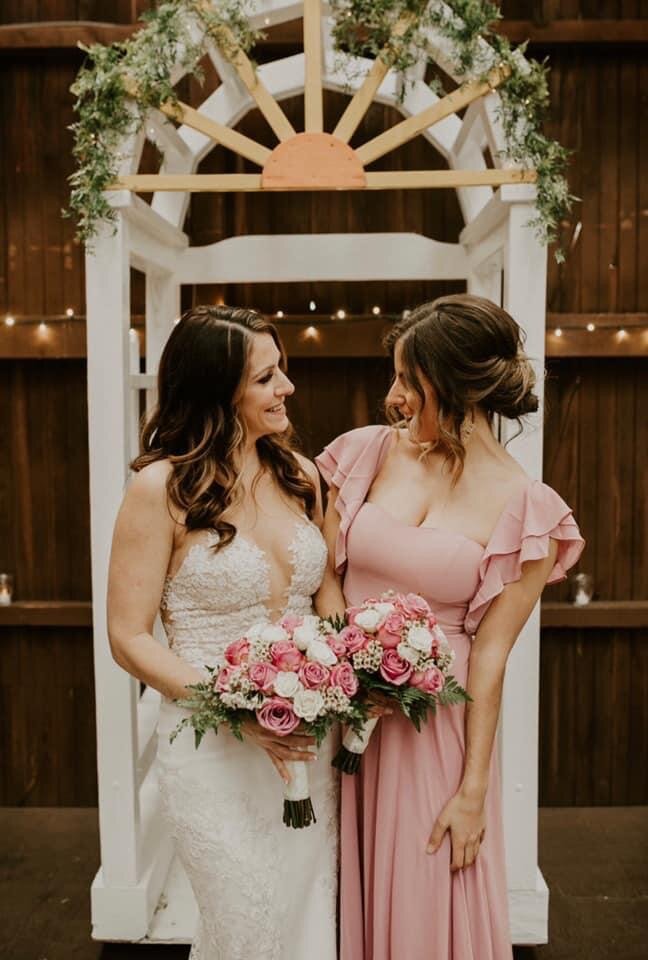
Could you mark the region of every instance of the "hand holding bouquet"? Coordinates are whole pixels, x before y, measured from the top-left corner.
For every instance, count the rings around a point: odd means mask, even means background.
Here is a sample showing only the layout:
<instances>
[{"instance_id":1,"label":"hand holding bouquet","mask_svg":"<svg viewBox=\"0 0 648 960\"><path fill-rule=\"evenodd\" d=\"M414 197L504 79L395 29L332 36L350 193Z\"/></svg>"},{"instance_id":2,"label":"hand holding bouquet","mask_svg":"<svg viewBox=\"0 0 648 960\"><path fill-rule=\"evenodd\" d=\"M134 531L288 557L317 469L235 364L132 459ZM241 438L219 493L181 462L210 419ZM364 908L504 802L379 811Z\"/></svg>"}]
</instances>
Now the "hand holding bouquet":
<instances>
[{"instance_id":1,"label":"hand holding bouquet","mask_svg":"<svg viewBox=\"0 0 648 960\"><path fill-rule=\"evenodd\" d=\"M219 669L207 668L210 676L206 682L190 686L191 696L177 702L191 712L171 734L172 741L184 726L193 726L197 748L207 731L226 725L238 739L243 740L242 724L254 715L259 725L278 737L286 737L298 731L314 738L318 747L334 723L342 722L359 731L368 713L366 706L355 697L359 687L355 672L346 656L346 646L341 644L331 624L315 616L286 616L278 624L260 623L250 628L245 635L228 646L224 653L226 663ZM284 789L284 824L301 829L316 820L309 792L307 762L289 762L292 778Z\"/></svg>"},{"instance_id":2,"label":"hand holding bouquet","mask_svg":"<svg viewBox=\"0 0 648 960\"><path fill-rule=\"evenodd\" d=\"M339 634L360 682L361 692L369 696L374 692L395 702L419 731L428 711L435 712L437 705L451 705L470 699L467 693L456 681L450 672L455 656L430 607L423 597L416 594L395 594L390 592L364 602L361 606L348 608L346 612L347 625ZM343 745L332 763L346 773L357 773L362 755L379 718L371 718L364 723L361 730L350 729L344 737Z\"/></svg>"}]
</instances>

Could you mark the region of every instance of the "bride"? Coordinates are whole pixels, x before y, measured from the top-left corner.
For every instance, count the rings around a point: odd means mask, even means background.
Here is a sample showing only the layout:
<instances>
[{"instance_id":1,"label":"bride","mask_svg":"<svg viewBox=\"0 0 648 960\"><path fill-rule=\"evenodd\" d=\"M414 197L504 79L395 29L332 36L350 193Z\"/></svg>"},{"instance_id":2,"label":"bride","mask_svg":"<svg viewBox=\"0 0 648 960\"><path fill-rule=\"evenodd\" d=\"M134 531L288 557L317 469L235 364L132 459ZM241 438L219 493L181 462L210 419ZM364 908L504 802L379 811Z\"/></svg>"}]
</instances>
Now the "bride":
<instances>
[{"instance_id":1,"label":"bride","mask_svg":"<svg viewBox=\"0 0 648 960\"><path fill-rule=\"evenodd\" d=\"M241 744L227 731L207 734L196 751L192 731L186 727L171 745L168 736L186 713L173 702L186 694L186 686L205 679L204 667L222 663L224 648L258 620L275 620L285 613L308 614L326 571L326 548L319 529L322 517L315 466L292 449L284 400L295 391L284 371L284 355L276 329L253 311L223 307L199 307L185 313L168 340L159 365L159 403L143 430L142 447L115 526L108 589L109 636L114 659L125 670L162 693L158 755L162 806L199 907L200 918L190 960L334 960L336 955L337 783L330 762L332 745L325 741L315 761L311 739L297 733L279 739L250 719ZM290 781L288 761L309 760L311 795L319 821L305 830L286 829L281 820L282 779ZM168 638L168 649L153 639L152 628L159 608Z\"/></svg>"}]
</instances>

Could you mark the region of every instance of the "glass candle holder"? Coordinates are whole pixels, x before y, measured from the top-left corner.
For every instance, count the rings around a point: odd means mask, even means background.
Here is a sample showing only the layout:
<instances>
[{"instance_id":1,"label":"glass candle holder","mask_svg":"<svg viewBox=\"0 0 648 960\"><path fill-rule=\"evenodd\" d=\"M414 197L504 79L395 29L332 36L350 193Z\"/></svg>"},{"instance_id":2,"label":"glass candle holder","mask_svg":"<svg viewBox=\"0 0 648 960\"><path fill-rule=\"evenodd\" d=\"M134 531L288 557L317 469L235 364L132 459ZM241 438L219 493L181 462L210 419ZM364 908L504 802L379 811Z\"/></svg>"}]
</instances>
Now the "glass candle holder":
<instances>
[{"instance_id":1,"label":"glass candle holder","mask_svg":"<svg viewBox=\"0 0 648 960\"><path fill-rule=\"evenodd\" d=\"M11 604L13 597L13 575L8 573L0 573L0 605L6 606Z\"/></svg>"},{"instance_id":2,"label":"glass candle holder","mask_svg":"<svg viewBox=\"0 0 648 960\"><path fill-rule=\"evenodd\" d=\"M593 597L594 587L592 576L586 573L577 573L571 578L572 594L572 604L579 606L586 605L590 603Z\"/></svg>"}]
</instances>

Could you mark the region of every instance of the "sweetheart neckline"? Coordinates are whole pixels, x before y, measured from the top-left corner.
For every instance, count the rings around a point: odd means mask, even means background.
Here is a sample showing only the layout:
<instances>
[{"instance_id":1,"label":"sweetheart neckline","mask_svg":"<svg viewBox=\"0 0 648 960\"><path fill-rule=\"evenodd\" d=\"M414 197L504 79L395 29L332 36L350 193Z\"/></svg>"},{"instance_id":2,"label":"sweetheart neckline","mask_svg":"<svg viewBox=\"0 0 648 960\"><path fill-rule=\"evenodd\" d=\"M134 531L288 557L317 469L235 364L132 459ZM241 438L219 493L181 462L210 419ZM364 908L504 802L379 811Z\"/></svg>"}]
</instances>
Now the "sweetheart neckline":
<instances>
[{"instance_id":1,"label":"sweetheart neckline","mask_svg":"<svg viewBox=\"0 0 648 960\"><path fill-rule=\"evenodd\" d=\"M392 522L408 529L426 531L430 531L449 535L468 542L475 545L483 552L487 550L487 545L483 545L480 541L456 531L447 528L431 525L424 525L408 524L396 517L387 510L373 501L366 500L362 506L372 506Z\"/></svg>"}]
</instances>

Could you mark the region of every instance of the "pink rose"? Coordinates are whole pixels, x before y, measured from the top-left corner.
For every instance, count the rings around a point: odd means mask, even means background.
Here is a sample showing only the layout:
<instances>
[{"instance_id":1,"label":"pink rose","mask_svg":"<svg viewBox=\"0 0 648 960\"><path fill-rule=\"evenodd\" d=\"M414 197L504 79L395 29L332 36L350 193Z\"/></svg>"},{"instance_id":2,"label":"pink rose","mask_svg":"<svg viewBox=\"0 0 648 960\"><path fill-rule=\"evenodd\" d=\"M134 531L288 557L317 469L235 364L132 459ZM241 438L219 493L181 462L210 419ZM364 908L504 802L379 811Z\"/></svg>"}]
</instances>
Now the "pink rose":
<instances>
[{"instance_id":1,"label":"pink rose","mask_svg":"<svg viewBox=\"0 0 648 960\"><path fill-rule=\"evenodd\" d=\"M382 662L380 668L380 673L383 679L396 686L400 686L407 682L411 675L413 670L412 665L405 660L393 649L386 649L383 655Z\"/></svg>"},{"instance_id":2,"label":"pink rose","mask_svg":"<svg viewBox=\"0 0 648 960\"><path fill-rule=\"evenodd\" d=\"M427 625L432 632L437 625L437 619L433 613L429 613L427 617Z\"/></svg>"},{"instance_id":3,"label":"pink rose","mask_svg":"<svg viewBox=\"0 0 648 960\"><path fill-rule=\"evenodd\" d=\"M303 624L303 617L293 614L287 614L279 621L279 625L287 632L291 634L295 628Z\"/></svg>"},{"instance_id":4,"label":"pink rose","mask_svg":"<svg viewBox=\"0 0 648 960\"><path fill-rule=\"evenodd\" d=\"M331 670L330 677L330 683L332 687L340 687L344 694L349 697L354 696L358 689L359 683L356 675L350 663L346 662L336 664Z\"/></svg>"},{"instance_id":5,"label":"pink rose","mask_svg":"<svg viewBox=\"0 0 648 960\"><path fill-rule=\"evenodd\" d=\"M225 651L225 658L230 665L238 666L246 660L250 649L250 642L246 638L242 638L228 645Z\"/></svg>"},{"instance_id":6,"label":"pink rose","mask_svg":"<svg viewBox=\"0 0 648 960\"><path fill-rule=\"evenodd\" d=\"M377 638L385 649L394 648L398 646L402 639L402 632L405 626L405 617L399 612L394 612L388 616L377 634Z\"/></svg>"},{"instance_id":7,"label":"pink rose","mask_svg":"<svg viewBox=\"0 0 648 960\"><path fill-rule=\"evenodd\" d=\"M290 704L281 698L275 697L270 699L260 708L256 712L256 716L260 725L280 736L287 736L299 726L300 720L295 714Z\"/></svg>"},{"instance_id":8,"label":"pink rose","mask_svg":"<svg viewBox=\"0 0 648 960\"><path fill-rule=\"evenodd\" d=\"M214 681L214 689L218 692L229 692L231 688L231 682L233 678L239 675L237 668L231 665L227 665L222 668L217 675Z\"/></svg>"},{"instance_id":9,"label":"pink rose","mask_svg":"<svg viewBox=\"0 0 648 960\"><path fill-rule=\"evenodd\" d=\"M411 679L411 685L417 687L427 694L435 694L439 692L444 688L445 680L443 673L436 666L431 666L422 672L418 671L414 673Z\"/></svg>"},{"instance_id":10,"label":"pink rose","mask_svg":"<svg viewBox=\"0 0 648 960\"><path fill-rule=\"evenodd\" d=\"M399 595L398 600L398 606L406 616L426 619L431 612L429 605L425 599L418 594L413 593L409 593L405 595Z\"/></svg>"},{"instance_id":11,"label":"pink rose","mask_svg":"<svg viewBox=\"0 0 648 960\"><path fill-rule=\"evenodd\" d=\"M255 687L265 693L270 693L273 689L273 683L278 671L274 666L268 663L256 662L249 665L248 672L249 679Z\"/></svg>"},{"instance_id":12,"label":"pink rose","mask_svg":"<svg viewBox=\"0 0 648 960\"><path fill-rule=\"evenodd\" d=\"M349 625L342 630L339 635L339 639L343 641L345 645L347 654L351 655L363 649L366 645L368 638L360 628L353 625Z\"/></svg>"},{"instance_id":13,"label":"pink rose","mask_svg":"<svg viewBox=\"0 0 648 960\"><path fill-rule=\"evenodd\" d=\"M347 646L341 636L332 636L326 637L326 641L331 650L335 653L337 657L344 657L347 653Z\"/></svg>"},{"instance_id":14,"label":"pink rose","mask_svg":"<svg viewBox=\"0 0 648 960\"><path fill-rule=\"evenodd\" d=\"M330 671L326 666L315 661L309 661L301 666L299 673L299 678L305 687L311 689L316 689L326 683L329 677Z\"/></svg>"},{"instance_id":15,"label":"pink rose","mask_svg":"<svg viewBox=\"0 0 648 960\"><path fill-rule=\"evenodd\" d=\"M270 651L271 660L278 670L288 672L298 670L304 659L301 653L292 641L279 641L272 645Z\"/></svg>"}]
</instances>

